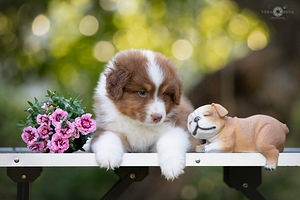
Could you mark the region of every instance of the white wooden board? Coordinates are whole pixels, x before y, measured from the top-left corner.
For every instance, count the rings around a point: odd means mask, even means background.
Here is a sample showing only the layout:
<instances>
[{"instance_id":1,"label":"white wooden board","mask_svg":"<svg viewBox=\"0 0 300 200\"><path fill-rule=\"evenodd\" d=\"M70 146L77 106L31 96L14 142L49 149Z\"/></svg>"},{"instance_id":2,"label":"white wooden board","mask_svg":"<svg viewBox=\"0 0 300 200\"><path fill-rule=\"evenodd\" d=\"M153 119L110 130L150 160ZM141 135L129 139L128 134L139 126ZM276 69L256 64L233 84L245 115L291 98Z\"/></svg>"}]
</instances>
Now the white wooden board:
<instances>
[{"instance_id":1,"label":"white wooden board","mask_svg":"<svg viewBox=\"0 0 300 200\"><path fill-rule=\"evenodd\" d=\"M65 153L61 154L39 153L28 152L25 148L0 148L0 167L72 167L90 167L99 166L95 159L94 153ZM186 153L186 166L264 166L266 161L264 156L259 153ZM125 153L123 159L121 166L158 166L158 158L156 153ZM279 157L278 166L300 166L300 149L294 149L285 149L285 152L281 153Z\"/></svg>"}]
</instances>

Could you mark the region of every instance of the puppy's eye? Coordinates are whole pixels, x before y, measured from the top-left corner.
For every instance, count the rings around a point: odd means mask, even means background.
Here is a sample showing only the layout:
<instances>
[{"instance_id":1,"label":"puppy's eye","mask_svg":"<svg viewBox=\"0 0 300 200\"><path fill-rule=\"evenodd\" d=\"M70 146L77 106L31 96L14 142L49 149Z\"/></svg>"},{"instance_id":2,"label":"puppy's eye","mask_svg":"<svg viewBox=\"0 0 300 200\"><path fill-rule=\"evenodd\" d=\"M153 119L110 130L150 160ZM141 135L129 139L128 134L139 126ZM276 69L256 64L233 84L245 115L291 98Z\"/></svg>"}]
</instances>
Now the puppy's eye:
<instances>
[{"instance_id":1,"label":"puppy's eye","mask_svg":"<svg viewBox=\"0 0 300 200\"><path fill-rule=\"evenodd\" d=\"M204 117L213 116L211 114L205 114L203 115Z\"/></svg>"},{"instance_id":2,"label":"puppy's eye","mask_svg":"<svg viewBox=\"0 0 300 200\"><path fill-rule=\"evenodd\" d=\"M142 90L138 92L138 94L139 96L144 98L145 97L147 96L147 91L146 90Z\"/></svg>"}]
</instances>

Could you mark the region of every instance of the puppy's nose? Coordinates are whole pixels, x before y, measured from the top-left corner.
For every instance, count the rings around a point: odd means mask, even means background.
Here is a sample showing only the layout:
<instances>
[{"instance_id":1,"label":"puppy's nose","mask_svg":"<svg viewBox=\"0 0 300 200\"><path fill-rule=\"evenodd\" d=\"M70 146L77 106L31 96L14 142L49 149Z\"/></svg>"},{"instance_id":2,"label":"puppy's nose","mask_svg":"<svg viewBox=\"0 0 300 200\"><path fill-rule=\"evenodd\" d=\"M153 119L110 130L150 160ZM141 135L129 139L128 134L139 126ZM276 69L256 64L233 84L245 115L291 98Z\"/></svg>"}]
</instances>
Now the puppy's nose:
<instances>
[{"instance_id":1,"label":"puppy's nose","mask_svg":"<svg viewBox=\"0 0 300 200\"><path fill-rule=\"evenodd\" d=\"M197 122L202 118L198 116L197 116L194 118L194 122L198 123Z\"/></svg>"},{"instance_id":2,"label":"puppy's nose","mask_svg":"<svg viewBox=\"0 0 300 200\"><path fill-rule=\"evenodd\" d=\"M161 121L162 117L162 115L158 113L153 113L152 115L151 113L151 118L154 123L157 123Z\"/></svg>"}]
</instances>

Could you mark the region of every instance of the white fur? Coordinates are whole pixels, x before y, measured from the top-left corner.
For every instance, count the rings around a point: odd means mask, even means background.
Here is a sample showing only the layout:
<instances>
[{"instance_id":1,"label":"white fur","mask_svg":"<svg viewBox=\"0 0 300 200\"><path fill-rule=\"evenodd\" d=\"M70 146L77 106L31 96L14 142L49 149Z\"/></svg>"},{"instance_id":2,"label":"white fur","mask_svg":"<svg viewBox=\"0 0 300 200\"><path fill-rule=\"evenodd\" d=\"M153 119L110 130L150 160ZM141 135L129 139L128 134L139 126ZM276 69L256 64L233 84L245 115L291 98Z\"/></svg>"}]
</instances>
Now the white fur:
<instances>
[{"instance_id":1,"label":"white fur","mask_svg":"<svg viewBox=\"0 0 300 200\"><path fill-rule=\"evenodd\" d=\"M106 78L103 73L101 75L95 93L95 97L100 99L100 104L95 105L100 107L101 112L105 115L97 115L97 126L109 131L107 131L96 140L91 146L92 150L96 155L96 159L100 166L106 168L118 168L122 160L123 153L127 151L123 147L120 138L114 133L121 133L125 135L131 147L132 147L131 152L158 152L159 162L161 167L162 173L167 179L171 180L182 174L185 166L185 155L190 146L188 135L189 135L183 128L177 127L171 122L164 122L164 120L169 118L179 111L175 110L166 115L164 102L156 96L153 102L147 105L148 113L146 119L146 123L144 123L121 114L113 102L108 98L106 88ZM149 75L157 87L163 82L163 76L162 71L155 61L155 58L153 53L149 51L143 51L149 60L148 65L148 71ZM160 123L154 124L148 123L152 113L158 113L162 114L163 118ZM109 62L105 72L113 68L113 60Z\"/></svg>"},{"instance_id":2,"label":"white fur","mask_svg":"<svg viewBox=\"0 0 300 200\"><path fill-rule=\"evenodd\" d=\"M88 138L88 139L84 145L81 147L83 148L85 152L91 152L91 138Z\"/></svg>"},{"instance_id":3,"label":"white fur","mask_svg":"<svg viewBox=\"0 0 300 200\"><path fill-rule=\"evenodd\" d=\"M93 152L96 152L96 159L100 165L100 167L109 169L109 168L113 169L119 167L120 163L121 164L124 151L122 145L120 138L118 136L111 132L107 131L93 143L91 147Z\"/></svg>"},{"instance_id":4,"label":"white fur","mask_svg":"<svg viewBox=\"0 0 300 200\"><path fill-rule=\"evenodd\" d=\"M163 72L160 67L155 60L155 54L151 51L146 51L145 54L148 59L148 69L147 67L148 74L151 80L152 80L156 87L155 93L157 97L157 95L159 87L162 83L164 79L164 75Z\"/></svg>"},{"instance_id":5,"label":"white fur","mask_svg":"<svg viewBox=\"0 0 300 200\"><path fill-rule=\"evenodd\" d=\"M148 58L148 67L147 69L148 75L152 81L155 85L154 101L148 105L147 112L146 121L150 123L151 121L152 123L151 115L154 114L158 114L162 115L162 118L160 122L161 123L165 120L166 114L165 110L165 106L164 102L160 99L158 97L158 92L159 88L162 83L164 79L164 75L163 72L158 64L155 60L155 54L151 51L144 51L145 56Z\"/></svg>"},{"instance_id":6,"label":"white fur","mask_svg":"<svg viewBox=\"0 0 300 200\"><path fill-rule=\"evenodd\" d=\"M165 132L165 134L161 136L157 142L157 148L159 163L162 173L168 180L172 180L177 177L184 172L183 170L185 166L186 162L186 153L190 147L189 139L188 138L185 132L182 128L178 127L169 130Z\"/></svg>"},{"instance_id":7,"label":"white fur","mask_svg":"<svg viewBox=\"0 0 300 200\"><path fill-rule=\"evenodd\" d=\"M157 100L153 100L155 101L149 104L148 103L147 109L147 113L145 122L156 125L158 124L162 124L166 118L165 105L163 101L159 99ZM155 124L156 123L153 123L151 116L153 114L160 114L162 117L161 121Z\"/></svg>"}]
</instances>

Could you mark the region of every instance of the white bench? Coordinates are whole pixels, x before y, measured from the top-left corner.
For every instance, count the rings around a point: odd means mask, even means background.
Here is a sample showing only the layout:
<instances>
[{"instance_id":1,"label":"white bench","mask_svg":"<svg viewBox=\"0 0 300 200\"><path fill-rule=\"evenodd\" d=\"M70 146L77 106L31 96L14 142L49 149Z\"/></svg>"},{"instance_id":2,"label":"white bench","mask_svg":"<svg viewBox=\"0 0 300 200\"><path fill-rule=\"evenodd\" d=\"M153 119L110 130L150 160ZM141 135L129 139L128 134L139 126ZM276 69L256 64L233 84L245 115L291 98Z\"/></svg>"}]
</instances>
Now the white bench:
<instances>
[{"instance_id":1,"label":"white bench","mask_svg":"<svg viewBox=\"0 0 300 200\"><path fill-rule=\"evenodd\" d=\"M43 167L84 167L99 166L95 159L94 153L87 153L81 152L58 154L34 153L25 148L0 148L0 167L6 167L8 176L14 181L18 183L18 199L30 199L30 185L40 174ZM265 165L266 159L261 153L186 153L186 166L224 166L224 180L229 186L241 191L250 199L264 199L261 194L255 190L261 183L261 167ZM120 168L115 171L119 175L120 181L114 187L103 199L116 199L133 181L140 181L148 175L148 167L158 167L158 158L156 153L125 153ZM300 148L286 148L283 153L279 154L278 167L300 166Z\"/></svg>"}]
</instances>

